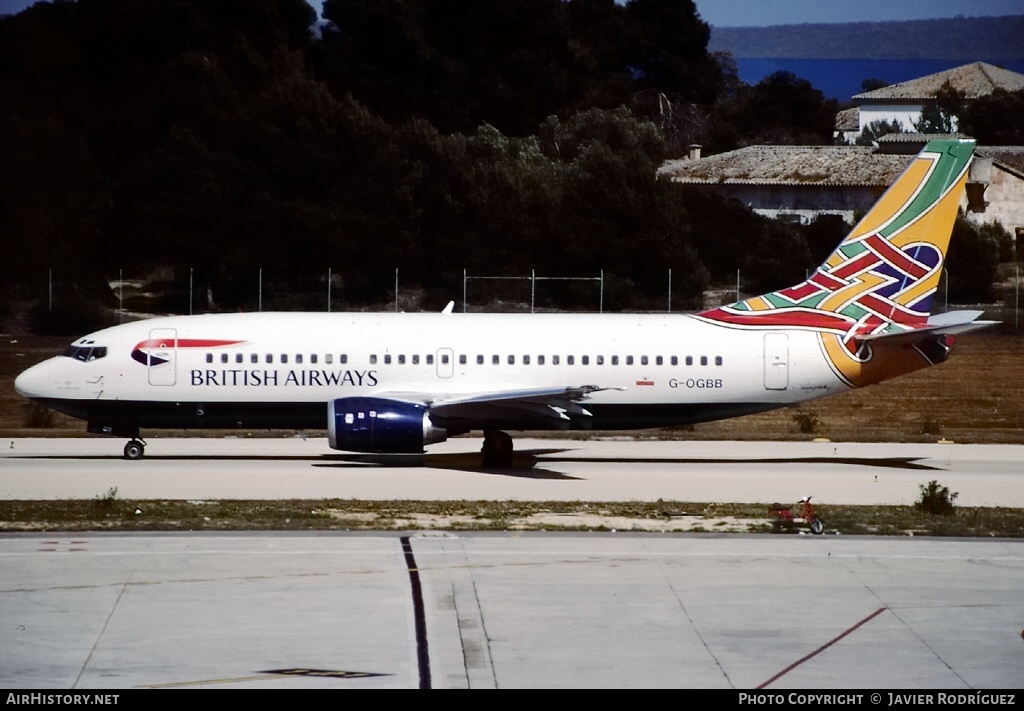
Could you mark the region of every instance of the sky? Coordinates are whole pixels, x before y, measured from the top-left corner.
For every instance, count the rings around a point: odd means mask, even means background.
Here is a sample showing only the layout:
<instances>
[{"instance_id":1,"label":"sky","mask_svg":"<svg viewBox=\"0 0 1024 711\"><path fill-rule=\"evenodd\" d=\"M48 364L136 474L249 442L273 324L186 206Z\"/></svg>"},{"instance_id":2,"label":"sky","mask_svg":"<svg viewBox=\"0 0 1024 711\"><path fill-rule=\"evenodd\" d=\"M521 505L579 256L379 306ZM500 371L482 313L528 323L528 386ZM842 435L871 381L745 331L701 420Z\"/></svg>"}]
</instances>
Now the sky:
<instances>
[{"instance_id":1,"label":"sky","mask_svg":"<svg viewBox=\"0 0 1024 711\"><path fill-rule=\"evenodd\" d=\"M705 21L715 26L755 26L820 22L850 22L945 18L958 16L992 16L1024 14L1024 0L695 0L698 10ZM0 0L0 15L17 13L37 0ZM308 0L319 10L323 0Z\"/></svg>"},{"instance_id":2,"label":"sky","mask_svg":"<svg viewBox=\"0 0 1024 711\"><path fill-rule=\"evenodd\" d=\"M755 26L814 23L867 22L942 18L1016 15L1024 14L1024 0L695 0L697 8L703 20L714 26L722 27Z\"/></svg>"}]
</instances>

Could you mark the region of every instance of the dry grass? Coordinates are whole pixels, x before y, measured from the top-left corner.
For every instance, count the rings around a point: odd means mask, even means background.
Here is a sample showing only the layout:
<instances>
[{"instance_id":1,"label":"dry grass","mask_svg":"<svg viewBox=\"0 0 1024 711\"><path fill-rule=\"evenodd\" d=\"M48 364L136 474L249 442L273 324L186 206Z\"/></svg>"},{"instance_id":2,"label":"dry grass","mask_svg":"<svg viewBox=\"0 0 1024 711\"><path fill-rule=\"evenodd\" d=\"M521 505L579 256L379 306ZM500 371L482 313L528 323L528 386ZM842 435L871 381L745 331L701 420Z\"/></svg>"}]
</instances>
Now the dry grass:
<instances>
[{"instance_id":1,"label":"dry grass","mask_svg":"<svg viewBox=\"0 0 1024 711\"><path fill-rule=\"evenodd\" d=\"M89 501L0 501L0 531L101 531L344 530L573 531L765 533L771 531L771 520L765 505L665 501L635 502L408 501L314 500L256 501L236 500L186 501L174 500L121 500L114 489ZM1024 537L1024 510L1001 508L958 508L949 516L928 515L910 506L818 506L818 514L825 521L826 535L913 535L987 537Z\"/></svg>"}]
</instances>

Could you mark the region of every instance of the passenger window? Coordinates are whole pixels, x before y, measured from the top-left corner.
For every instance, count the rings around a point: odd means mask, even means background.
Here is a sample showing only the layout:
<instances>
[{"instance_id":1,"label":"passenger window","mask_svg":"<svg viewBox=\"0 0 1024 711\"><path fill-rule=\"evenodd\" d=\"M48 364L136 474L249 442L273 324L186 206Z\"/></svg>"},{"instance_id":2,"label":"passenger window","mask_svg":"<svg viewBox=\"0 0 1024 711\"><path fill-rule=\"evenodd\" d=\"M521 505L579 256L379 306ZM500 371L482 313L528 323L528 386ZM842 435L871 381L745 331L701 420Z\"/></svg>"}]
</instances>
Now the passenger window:
<instances>
[{"instance_id":1,"label":"passenger window","mask_svg":"<svg viewBox=\"0 0 1024 711\"><path fill-rule=\"evenodd\" d=\"M723 360L722 356L716 356L715 359L715 366L719 366L723 365Z\"/></svg>"},{"instance_id":2,"label":"passenger window","mask_svg":"<svg viewBox=\"0 0 1024 711\"><path fill-rule=\"evenodd\" d=\"M678 357L676 356L671 356L670 362L672 366L677 366L678 364Z\"/></svg>"},{"instance_id":3,"label":"passenger window","mask_svg":"<svg viewBox=\"0 0 1024 711\"><path fill-rule=\"evenodd\" d=\"M384 364L391 364L392 360L392 358L391 354L385 354L384 357Z\"/></svg>"},{"instance_id":4,"label":"passenger window","mask_svg":"<svg viewBox=\"0 0 1024 711\"><path fill-rule=\"evenodd\" d=\"M213 363L213 354L211 353L207 353L206 356L206 363Z\"/></svg>"},{"instance_id":5,"label":"passenger window","mask_svg":"<svg viewBox=\"0 0 1024 711\"><path fill-rule=\"evenodd\" d=\"M584 354L581 358L581 364L584 365L589 365L589 356Z\"/></svg>"},{"instance_id":6,"label":"passenger window","mask_svg":"<svg viewBox=\"0 0 1024 711\"><path fill-rule=\"evenodd\" d=\"M574 355L568 355L567 358L567 365L571 365L570 366L575 364L575 360Z\"/></svg>"},{"instance_id":7,"label":"passenger window","mask_svg":"<svg viewBox=\"0 0 1024 711\"><path fill-rule=\"evenodd\" d=\"M348 354L340 354L339 359L339 363L342 364L346 364L348 360L347 355Z\"/></svg>"},{"instance_id":8,"label":"passenger window","mask_svg":"<svg viewBox=\"0 0 1024 711\"><path fill-rule=\"evenodd\" d=\"M700 364L701 366L705 366L708 364L708 360L707 356L701 356L700 360Z\"/></svg>"},{"instance_id":9,"label":"passenger window","mask_svg":"<svg viewBox=\"0 0 1024 711\"><path fill-rule=\"evenodd\" d=\"M604 357L603 355L600 355L596 356L596 364L599 365L603 365L604 363Z\"/></svg>"},{"instance_id":10,"label":"passenger window","mask_svg":"<svg viewBox=\"0 0 1024 711\"><path fill-rule=\"evenodd\" d=\"M310 357L310 363L312 364L316 364L318 359L318 358L317 354L311 354Z\"/></svg>"},{"instance_id":11,"label":"passenger window","mask_svg":"<svg viewBox=\"0 0 1024 711\"><path fill-rule=\"evenodd\" d=\"M266 363L269 364L273 363L273 358L272 354L266 354L265 359Z\"/></svg>"},{"instance_id":12,"label":"passenger window","mask_svg":"<svg viewBox=\"0 0 1024 711\"><path fill-rule=\"evenodd\" d=\"M459 363L464 366L467 362L467 356L464 354L460 354L459 357Z\"/></svg>"},{"instance_id":13,"label":"passenger window","mask_svg":"<svg viewBox=\"0 0 1024 711\"><path fill-rule=\"evenodd\" d=\"M661 356L657 356L656 359L656 365L660 366L663 365L663 357Z\"/></svg>"},{"instance_id":14,"label":"passenger window","mask_svg":"<svg viewBox=\"0 0 1024 711\"><path fill-rule=\"evenodd\" d=\"M226 353L222 353L220 359L221 363L228 363L228 354Z\"/></svg>"},{"instance_id":15,"label":"passenger window","mask_svg":"<svg viewBox=\"0 0 1024 711\"><path fill-rule=\"evenodd\" d=\"M280 357L280 361L283 365L288 363L288 355L283 353Z\"/></svg>"},{"instance_id":16,"label":"passenger window","mask_svg":"<svg viewBox=\"0 0 1024 711\"><path fill-rule=\"evenodd\" d=\"M498 355L493 355L492 358L492 364L495 365L499 365L500 363L500 356Z\"/></svg>"},{"instance_id":17,"label":"passenger window","mask_svg":"<svg viewBox=\"0 0 1024 711\"><path fill-rule=\"evenodd\" d=\"M642 356L641 359L641 365L648 365L648 356Z\"/></svg>"},{"instance_id":18,"label":"passenger window","mask_svg":"<svg viewBox=\"0 0 1024 711\"><path fill-rule=\"evenodd\" d=\"M415 354L411 356L412 361L410 362L415 365L419 364L420 360L420 356L417 354Z\"/></svg>"},{"instance_id":19,"label":"passenger window","mask_svg":"<svg viewBox=\"0 0 1024 711\"><path fill-rule=\"evenodd\" d=\"M295 363L300 365L303 361L303 355L298 353L295 357Z\"/></svg>"},{"instance_id":20,"label":"passenger window","mask_svg":"<svg viewBox=\"0 0 1024 711\"><path fill-rule=\"evenodd\" d=\"M611 364L614 365L618 365L619 363L619 356L615 355L611 357Z\"/></svg>"},{"instance_id":21,"label":"passenger window","mask_svg":"<svg viewBox=\"0 0 1024 711\"><path fill-rule=\"evenodd\" d=\"M241 353L236 353L235 360L236 363L243 363L243 354Z\"/></svg>"},{"instance_id":22,"label":"passenger window","mask_svg":"<svg viewBox=\"0 0 1024 711\"><path fill-rule=\"evenodd\" d=\"M530 363L530 356L528 355L524 355L523 358L523 364L525 365L529 365Z\"/></svg>"},{"instance_id":23,"label":"passenger window","mask_svg":"<svg viewBox=\"0 0 1024 711\"><path fill-rule=\"evenodd\" d=\"M545 356L543 355L538 355L537 358L537 364L540 365L544 365L545 363Z\"/></svg>"},{"instance_id":24,"label":"passenger window","mask_svg":"<svg viewBox=\"0 0 1024 711\"><path fill-rule=\"evenodd\" d=\"M253 352L250 356L250 362L253 364L257 364L259 359L258 358L258 354L254 353Z\"/></svg>"},{"instance_id":25,"label":"passenger window","mask_svg":"<svg viewBox=\"0 0 1024 711\"><path fill-rule=\"evenodd\" d=\"M555 365L559 365L560 363L560 356L558 355L553 355L552 358L552 364Z\"/></svg>"},{"instance_id":26,"label":"passenger window","mask_svg":"<svg viewBox=\"0 0 1024 711\"><path fill-rule=\"evenodd\" d=\"M629 365L634 365L634 357L630 355L626 357L626 364Z\"/></svg>"},{"instance_id":27,"label":"passenger window","mask_svg":"<svg viewBox=\"0 0 1024 711\"><path fill-rule=\"evenodd\" d=\"M477 364L482 365L484 364L484 357L481 353L481 355L477 355L476 360Z\"/></svg>"},{"instance_id":28,"label":"passenger window","mask_svg":"<svg viewBox=\"0 0 1024 711\"><path fill-rule=\"evenodd\" d=\"M450 360L450 356L446 353L442 354L441 355L441 363L445 365L449 364Z\"/></svg>"},{"instance_id":29,"label":"passenger window","mask_svg":"<svg viewBox=\"0 0 1024 711\"><path fill-rule=\"evenodd\" d=\"M377 364L377 355L372 353L369 357L369 361L371 365L376 364Z\"/></svg>"},{"instance_id":30,"label":"passenger window","mask_svg":"<svg viewBox=\"0 0 1024 711\"><path fill-rule=\"evenodd\" d=\"M509 355L508 358L508 364L510 365L514 365L515 363L515 359L514 355Z\"/></svg>"},{"instance_id":31,"label":"passenger window","mask_svg":"<svg viewBox=\"0 0 1024 711\"><path fill-rule=\"evenodd\" d=\"M325 354L325 363L328 364L332 364L333 362L333 355L328 353L329 354Z\"/></svg>"},{"instance_id":32,"label":"passenger window","mask_svg":"<svg viewBox=\"0 0 1024 711\"><path fill-rule=\"evenodd\" d=\"M429 366L434 364L434 356L433 354L430 354L426 355L426 362Z\"/></svg>"},{"instance_id":33,"label":"passenger window","mask_svg":"<svg viewBox=\"0 0 1024 711\"><path fill-rule=\"evenodd\" d=\"M404 354L400 354L399 356L398 354L398 364L403 364L403 366L406 362L406 357Z\"/></svg>"},{"instance_id":34,"label":"passenger window","mask_svg":"<svg viewBox=\"0 0 1024 711\"><path fill-rule=\"evenodd\" d=\"M685 365L688 366L692 366L693 364L693 357L691 356L686 356L685 359Z\"/></svg>"}]
</instances>

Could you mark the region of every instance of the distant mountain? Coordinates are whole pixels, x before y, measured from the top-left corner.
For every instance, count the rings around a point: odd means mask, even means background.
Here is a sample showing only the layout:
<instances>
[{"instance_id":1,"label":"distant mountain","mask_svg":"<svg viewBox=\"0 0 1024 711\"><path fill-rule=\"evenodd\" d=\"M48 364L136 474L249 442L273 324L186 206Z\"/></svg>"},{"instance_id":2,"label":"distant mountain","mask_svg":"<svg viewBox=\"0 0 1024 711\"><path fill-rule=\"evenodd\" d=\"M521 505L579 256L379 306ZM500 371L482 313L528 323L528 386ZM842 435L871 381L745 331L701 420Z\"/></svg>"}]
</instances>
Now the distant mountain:
<instances>
[{"instance_id":1,"label":"distant mountain","mask_svg":"<svg viewBox=\"0 0 1024 711\"><path fill-rule=\"evenodd\" d=\"M997 17L980 17L910 21L785 25L762 27L712 27L708 51L727 51L737 58L878 59L940 59L972 61L982 57L989 61L1024 59L1024 15Z\"/></svg>"}]
</instances>

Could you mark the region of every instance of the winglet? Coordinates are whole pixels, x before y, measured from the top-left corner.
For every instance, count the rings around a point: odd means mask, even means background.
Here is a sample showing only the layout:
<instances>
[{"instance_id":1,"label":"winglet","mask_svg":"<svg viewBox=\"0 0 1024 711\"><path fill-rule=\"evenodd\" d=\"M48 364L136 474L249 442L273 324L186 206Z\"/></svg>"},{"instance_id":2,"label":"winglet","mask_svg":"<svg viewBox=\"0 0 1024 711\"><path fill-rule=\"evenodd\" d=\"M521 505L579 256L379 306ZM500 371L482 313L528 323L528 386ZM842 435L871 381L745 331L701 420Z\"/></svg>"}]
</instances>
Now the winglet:
<instances>
[{"instance_id":1,"label":"winglet","mask_svg":"<svg viewBox=\"0 0 1024 711\"><path fill-rule=\"evenodd\" d=\"M444 314L452 314L455 303L454 300L450 300L444 308L441 313Z\"/></svg>"}]
</instances>

